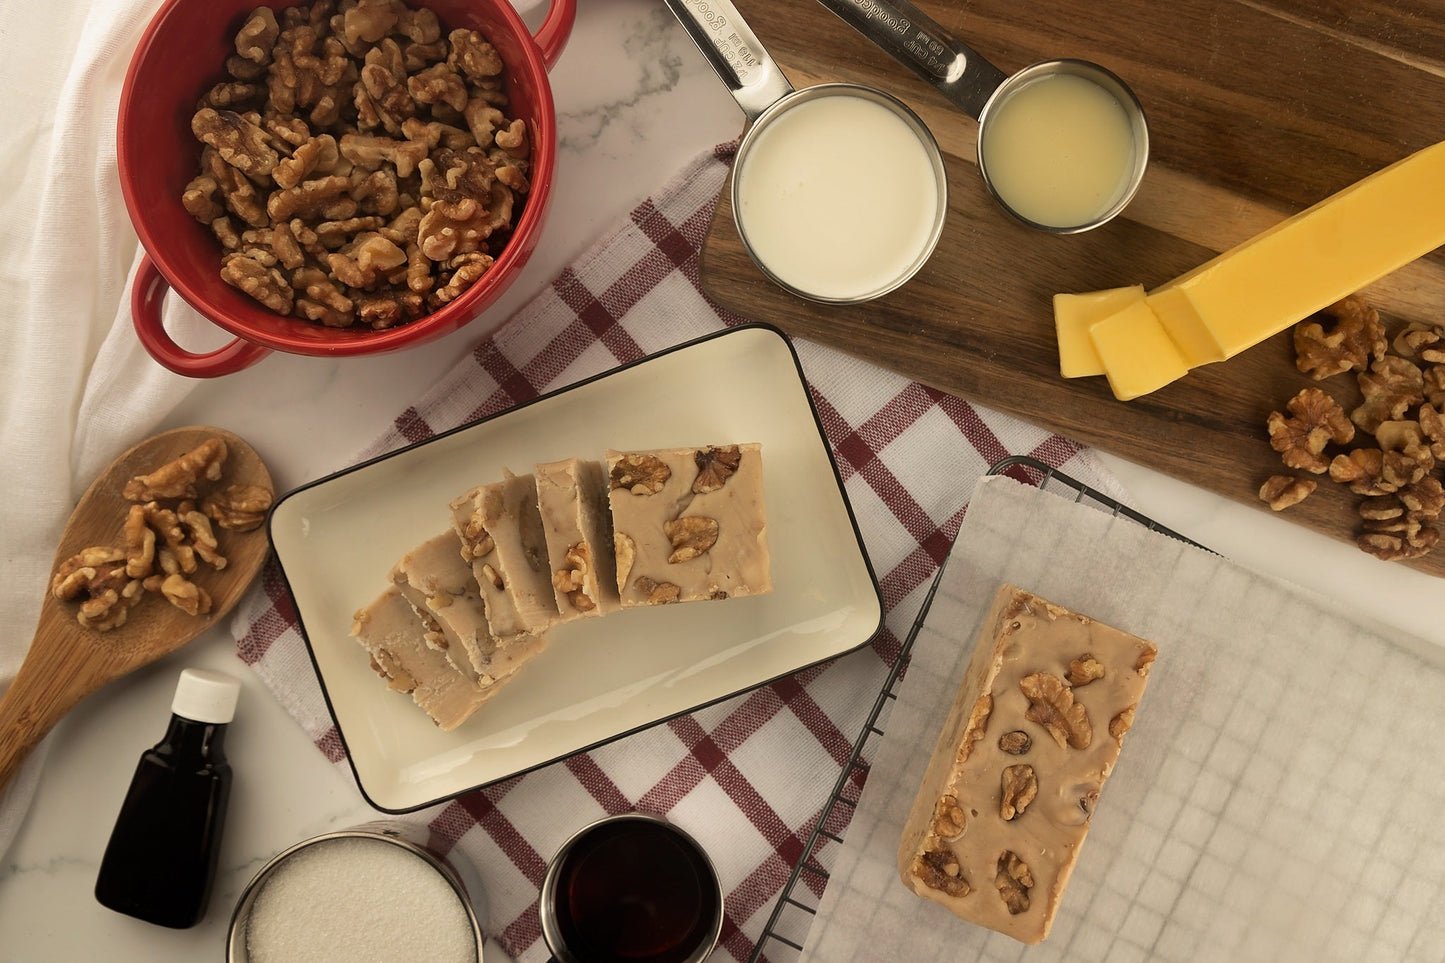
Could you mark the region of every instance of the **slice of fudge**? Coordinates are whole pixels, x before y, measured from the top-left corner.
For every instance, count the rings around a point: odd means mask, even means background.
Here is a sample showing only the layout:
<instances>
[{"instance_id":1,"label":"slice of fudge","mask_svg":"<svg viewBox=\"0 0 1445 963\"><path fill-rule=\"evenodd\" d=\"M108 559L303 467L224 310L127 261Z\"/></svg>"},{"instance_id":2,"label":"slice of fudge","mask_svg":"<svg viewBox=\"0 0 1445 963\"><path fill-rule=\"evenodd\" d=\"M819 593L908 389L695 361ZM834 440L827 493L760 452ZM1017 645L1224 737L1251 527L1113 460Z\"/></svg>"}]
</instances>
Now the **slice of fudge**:
<instances>
[{"instance_id":1,"label":"slice of fudge","mask_svg":"<svg viewBox=\"0 0 1445 963\"><path fill-rule=\"evenodd\" d=\"M625 452L609 450L607 456L618 586L623 607L763 594L772 592L760 445L754 444Z\"/></svg>"},{"instance_id":2,"label":"slice of fudge","mask_svg":"<svg viewBox=\"0 0 1445 963\"><path fill-rule=\"evenodd\" d=\"M407 692L443 731L453 729L469 718L499 687L481 688L455 668L443 651L427 641L427 632L440 632L440 626L424 623L396 586L390 586L375 600L356 614L351 633L370 654L372 667L394 691Z\"/></svg>"},{"instance_id":3,"label":"slice of fudge","mask_svg":"<svg viewBox=\"0 0 1445 963\"><path fill-rule=\"evenodd\" d=\"M447 530L406 552L393 568L390 577L421 617L435 623L440 628L439 639L428 639L442 649L455 668L477 685L487 687L505 678L543 650L546 644L545 636L537 635L520 640L514 645L498 646L489 629L483 601L472 569L460 555L455 532Z\"/></svg>"},{"instance_id":4,"label":"slice of fudge","mask_svg":"<svg viewBox=\"0 0 1445 963\"><path fill-rule=\"evenodd\" d=\"M499 646L526 641L527 637L542 634L560 618L554 595L546 540L537 504L537 488L532 474L516 476L507 471L504 481L476 488L450 502L454 529L460 538L462 558L470 563L483 596L487 621Z\"/></svg>"},{"instance_id":5,"label":"slice of fudge","mask_svg":"<svg viewBox=\"0 0 1445 963\"><path fill-rule=\"evenodd\" d=\"M572 459L537 465L535 470L538 504L550 560L555 601L562 619L600 616L618 608L619 602L608 499L607 475L599 461Z\"/></svg>"},{"instance_id":6,"label":"slice of fudge","mask_svg":"<svg viewBox=\"0 0 1445 963\"><path fill-rule=\"evenodd\" d=\"M904 829L897 860L902 880L914 893L941 904L964 919L1032 945L1047 936L1103 786L1112 769L1145 688L1156 646L1006 584L995 598Z\"/></svg>"}]
</instances>

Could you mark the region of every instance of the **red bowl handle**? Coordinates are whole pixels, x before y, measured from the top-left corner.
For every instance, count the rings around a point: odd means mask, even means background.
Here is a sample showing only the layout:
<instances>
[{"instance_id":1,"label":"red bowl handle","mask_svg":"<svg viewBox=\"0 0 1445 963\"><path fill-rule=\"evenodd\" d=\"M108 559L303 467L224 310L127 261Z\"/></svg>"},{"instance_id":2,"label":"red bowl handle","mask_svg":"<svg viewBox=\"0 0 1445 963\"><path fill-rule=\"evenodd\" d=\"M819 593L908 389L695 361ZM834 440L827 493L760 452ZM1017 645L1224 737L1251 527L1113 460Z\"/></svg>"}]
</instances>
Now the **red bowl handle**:
<instances>
[{"instance_id":1,"label":"red bowl handle","mask_svg":"<svg viewBox=\"0 0 1445 963\"><path fill-rule=\"evenodd\" d=\"M251 366L271 353L270 349L239 338L216 350L200 354L189 352L178 345L164 328L161 315L162 302L169 285L149 257L143 254L132 288L131 307L133 326L144 348L159 364L180 375L196 378L207 378L227 375Z\"/></svg>"},{"instance_id":2,"label":"red bowl handle","mask_svg":"<svg viewBox=\"0 0 1445 963\"><path fill-rule=\"evenodd\" d=\"M555 65L570 36L575 21L576 11L576 0L551 0L549 11L533 38L548 72Z\"/></svg>"}]
</instances>

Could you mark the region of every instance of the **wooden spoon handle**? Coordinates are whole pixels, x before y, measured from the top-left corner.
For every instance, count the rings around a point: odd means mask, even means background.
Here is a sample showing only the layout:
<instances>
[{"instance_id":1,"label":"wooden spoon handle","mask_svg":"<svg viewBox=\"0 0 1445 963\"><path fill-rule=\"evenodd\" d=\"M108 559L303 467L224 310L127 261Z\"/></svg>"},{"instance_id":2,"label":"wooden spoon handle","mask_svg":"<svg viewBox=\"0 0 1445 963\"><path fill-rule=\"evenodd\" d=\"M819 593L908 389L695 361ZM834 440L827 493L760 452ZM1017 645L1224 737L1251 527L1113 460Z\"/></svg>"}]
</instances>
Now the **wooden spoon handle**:
<instances>
[{"instance_id":1,"label":"wooden spoon handle","mask_svg":"<svg viewBox=\"0 0 1445 963\"><path fill-rule=\"evenodd\" d=\"M42 616L40 626L15 679L0 701L0 792L6 787L33 748L70 709L105 682L104 667L95 665L97 653L64 624Z\"/></svg>"}]
</instances>

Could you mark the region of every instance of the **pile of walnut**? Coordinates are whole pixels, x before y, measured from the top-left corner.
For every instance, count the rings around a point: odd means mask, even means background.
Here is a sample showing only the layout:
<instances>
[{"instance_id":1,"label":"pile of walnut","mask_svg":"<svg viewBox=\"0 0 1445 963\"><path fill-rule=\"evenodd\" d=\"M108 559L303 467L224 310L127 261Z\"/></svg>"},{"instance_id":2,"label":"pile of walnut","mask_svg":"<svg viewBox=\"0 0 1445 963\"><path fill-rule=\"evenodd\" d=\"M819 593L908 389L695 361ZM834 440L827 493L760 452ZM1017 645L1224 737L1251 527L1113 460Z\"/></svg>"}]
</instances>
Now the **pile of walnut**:
<instances>
[{"instance_id":1,"label":"pile of walnut","mask_svg":"<svg viewBox=\"0 0 1445 963\"><path fill-rule=\"evenodd\" d=\"M279 314L299 316L332 327L363 325L380 330L420 317L456 299L490 268L508 237L527 191L529 140L524 120L508 118L501 57L482 34L465 28L445 33L433 11L407 8L400 0L320 0L275 12L263 6L251 13L234 40L237 53L224 64L228 79L206 91L192 120L192 132L203 145L199 172L181 198L187 211L214 231L223 248L221 278Z\"/></svg>"},{"instance_id":2,"label":"pile of walnut","mask_svg":"<svg viewBox=\"0 0 1445 963\"><path fill-rule=\"evenodd\" d=\"M1435 470L1445 457L1445 327L1411 322L1389 342L1377 312L1358 296L1351 296L1297 325L1293 333L1299 370L1318 380L1355 372L1364 401L1347 414L1333 397L1320 388L1305 388L1287 403L1288 415L1275 411L1268 416L1269 440L1287 467L1329 477L1364 498L1358 506L1363 525L1356 541L1361 549L1384 560L1417 558L1429 552L1440 539L1438 520L1445 505L1445 491ZM1277 511L1298 503L1317 488L1314 479L1276 474L1265 483L1258 495Z\"/></svg>"},{"instance_id":3,"label":"pile of walnut","mask_svg":"<svg viewBox=\"0 0 1445 963\"><path fill-rule=\"evenodd\" d=\"M123 489L123 497L132 503L124 521L122 546L91 546L60 563L51 581L51 593L62 601L78 602L77 618L82 626L104 632L125 624L130 611L148 594L158 593L191 616L208 614L212 603L208 592L193 579L203 564L217 571L226 566L215 528L243 532L253 530L263 522L272 501L272 491L261 486L232 484L220 487L228 448L221 438L211 438L150 474L133 477Z\"/></svg>"}]
</instances>

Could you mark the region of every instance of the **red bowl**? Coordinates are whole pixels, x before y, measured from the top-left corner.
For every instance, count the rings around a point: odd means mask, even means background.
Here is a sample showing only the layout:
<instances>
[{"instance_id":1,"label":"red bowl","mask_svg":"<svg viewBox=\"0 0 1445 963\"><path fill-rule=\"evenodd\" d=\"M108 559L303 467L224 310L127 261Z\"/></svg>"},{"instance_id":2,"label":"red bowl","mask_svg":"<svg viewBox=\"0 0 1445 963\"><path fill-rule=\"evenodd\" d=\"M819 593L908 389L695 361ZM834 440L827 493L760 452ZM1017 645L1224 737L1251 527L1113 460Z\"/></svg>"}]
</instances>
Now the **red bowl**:
<instances>
[{"instance_id":1,"label":"red bowl","mask_svg":"<svg viewBox=\"0 0 1445 963\"><path fill-rule=\"evenodd\" d=\"M419 319L387 330L329 328L311 321L277 315L220 280L221 247L208 227L194 220L179 202L185 186L199 171L200 147L189 126L199 97L224 76L223 61L234 52L234 36L258 0L167 0L151 21L129 65L119 107L117 141L119 177L126 207L146 254L132 287L132 316L137 334L149 353L169 370L192 377L212 377L236 372L275 351L318 356L374 354L418 345L455 331L481 314L513 281L536 246L548 211L556 154L556 114L547 73L564 48L575 20L576 0L553 0L544 22L533 36L506 0L412 0L412 4L430 7L448 29L473 28L483 33L503 57L511 113L527 120L531 143L530 191L510 239L490 270L453 302ZM161 324L161 302L168 287L213 323L237 337L226 346L202 355L178 347Z\"/></svg>"}]
</instances>

